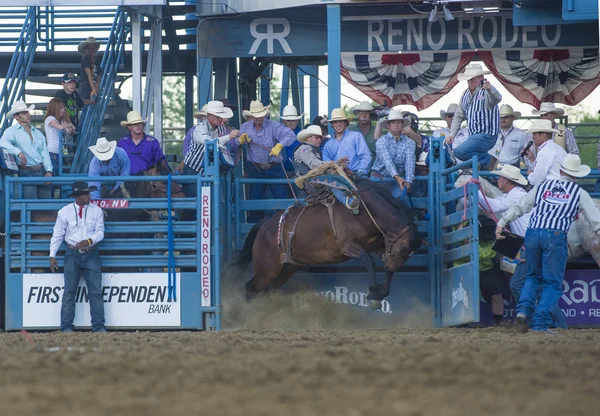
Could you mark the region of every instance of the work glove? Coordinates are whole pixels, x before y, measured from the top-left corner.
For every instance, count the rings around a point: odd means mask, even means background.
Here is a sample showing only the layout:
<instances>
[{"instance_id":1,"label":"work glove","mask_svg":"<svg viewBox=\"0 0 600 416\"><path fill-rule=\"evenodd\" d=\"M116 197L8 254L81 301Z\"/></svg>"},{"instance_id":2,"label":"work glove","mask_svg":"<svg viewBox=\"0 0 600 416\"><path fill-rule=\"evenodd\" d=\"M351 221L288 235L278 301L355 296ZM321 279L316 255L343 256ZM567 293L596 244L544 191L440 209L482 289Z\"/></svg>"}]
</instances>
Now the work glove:
<instances>
[{"instance_id":1,"label":"work glove","mask_svg":"<svg viewBox=\"0 0 600 416\"><path fill-rule=\"evenodd\" d=\"M283 147L282 145L278 143L272 148L270 152L270 156L278 157Z\"/></svg>"},{"instance_id":2,"label":"work glove","mask_svg":"<svg viewBox=\"0 0 600 416\"><path fill-rule=\"evenodd\" d=\"M251 142L251 138L249 137L247 133L244 133L240 135L239 139L239 143L240 145L244 144L249 143Z\"/></svg>"}]
</instances>

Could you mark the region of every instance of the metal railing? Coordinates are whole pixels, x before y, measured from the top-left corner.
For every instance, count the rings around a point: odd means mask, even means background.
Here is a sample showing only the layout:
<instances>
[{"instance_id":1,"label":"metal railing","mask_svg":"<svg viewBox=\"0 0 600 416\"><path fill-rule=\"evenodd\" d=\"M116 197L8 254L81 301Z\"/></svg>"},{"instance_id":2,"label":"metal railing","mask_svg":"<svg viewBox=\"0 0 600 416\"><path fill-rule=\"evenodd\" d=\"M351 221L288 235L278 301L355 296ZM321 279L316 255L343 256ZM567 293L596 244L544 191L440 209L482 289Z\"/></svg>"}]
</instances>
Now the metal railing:
<instances>
[{"instance_id":1,"label":"metal railing","mask_svg":"<svg viewBox=\"0 0 600 416\"><path fill-rule=\"evenodd\" d=\"M123 61L126 39L130 29L126 26L127 15L123 9L119 7L115 16L111 32L106 44L106 48L102 58L101 67L103 72L96 102L92 105L85 107L82 117L82 124L75 154L71 168L71 173L80 173L86 171L91 159L91 153L86 150L90 145L94 144L100 133L107 107L114 91L114 86L118 68Z\"/></svg>"},{"instance_id":2,"label":"metal railing","mask_svg":"<svg viewBox=\"0 0 600 416\"><path fill-rule=\"evenodd\" d=\"M29 74L37 46L36 25L37 8L33 7L29 7L20 34L6 77L0 96L0 131L3 132L13 121L6 118L6 114L9 110L15 101L23 98L25 90L25 83Z\"/></svg>"}]
</instances>

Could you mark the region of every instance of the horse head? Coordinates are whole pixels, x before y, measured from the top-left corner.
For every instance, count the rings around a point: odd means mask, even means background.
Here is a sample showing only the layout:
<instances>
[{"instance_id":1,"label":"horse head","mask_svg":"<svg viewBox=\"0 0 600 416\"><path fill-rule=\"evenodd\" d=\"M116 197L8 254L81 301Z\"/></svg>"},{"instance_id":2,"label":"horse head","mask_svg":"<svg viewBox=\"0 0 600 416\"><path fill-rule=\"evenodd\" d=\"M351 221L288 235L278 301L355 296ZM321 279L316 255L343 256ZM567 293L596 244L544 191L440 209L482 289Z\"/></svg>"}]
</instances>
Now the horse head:
<instances>
[{"instance_id":1,"label":"horse head","mask_svg":"<svg viewBox=\"0 0 600 416\"><path fill-rule=\"evenodd\" d=\"M168 181L157 181L144 182L145 193L147 197L154 198L166 198L168 195ZM144 172L143 171L143 176L162 176L170 174L168 167L159 163L151 167ZM173 181L171 181L171 198L184 198L185 196L180 185Z\"/></svg>"},{"instance_id":2,"label":"horse head","mask_svg":"<svg viewBox=\"0 0 600 416\"><path fill-rule=\"evenodd\" d=\"M399 271L404 265L410 256L421 247L422 241L417 231L416 225L412 221L399 231L393 231L385 233L385 252L382 257L385 269L394 272Z\"/></svg>"}]
</instances>

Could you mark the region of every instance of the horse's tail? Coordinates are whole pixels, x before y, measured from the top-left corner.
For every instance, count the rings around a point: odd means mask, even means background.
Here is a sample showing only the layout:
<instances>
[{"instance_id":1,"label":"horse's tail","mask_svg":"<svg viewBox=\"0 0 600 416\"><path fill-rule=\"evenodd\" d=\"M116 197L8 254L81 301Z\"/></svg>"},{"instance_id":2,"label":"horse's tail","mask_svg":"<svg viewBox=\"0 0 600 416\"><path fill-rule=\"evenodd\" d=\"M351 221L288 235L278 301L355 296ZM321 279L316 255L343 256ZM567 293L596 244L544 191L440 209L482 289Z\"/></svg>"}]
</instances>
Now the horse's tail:
<instances>
[{"instance_id":1,"label":"horse's tail","mask_svg":"<svg viewBox=\"0 0 600 416\"><path fill-rule=\"evenodd\" d=\"M245 240L244 245L240 251L236 253L230 265L234 267L241 267L242 269L246 269L252 260L252 251L253 245L255 241L259 230L264 224L268 220L266 218L260 221L254 225L247 235Z\"/></svg>"}]
</instances>

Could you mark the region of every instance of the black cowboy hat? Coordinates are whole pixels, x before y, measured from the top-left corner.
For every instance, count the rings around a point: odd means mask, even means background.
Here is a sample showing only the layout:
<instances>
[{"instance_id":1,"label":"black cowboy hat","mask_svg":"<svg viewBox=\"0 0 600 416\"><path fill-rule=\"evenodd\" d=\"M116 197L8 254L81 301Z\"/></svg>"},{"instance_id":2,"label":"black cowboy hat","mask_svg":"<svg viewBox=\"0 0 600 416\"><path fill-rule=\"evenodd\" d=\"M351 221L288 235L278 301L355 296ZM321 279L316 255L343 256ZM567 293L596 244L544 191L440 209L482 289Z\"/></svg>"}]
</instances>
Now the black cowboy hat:
<instances>
[{"instance_id":1,"label":"black cowboy hat","mask_svg":"<svg viewBox=\"0 0 600 416\"><path fill-rule=\"evenodd\" d=\"M95 191L97 190L97 186L88 186L88 184L80 181L81 182L76 182L72 184L72 193L66 196L69 197L75 197Z\"/></svg>"}]
</instances>

